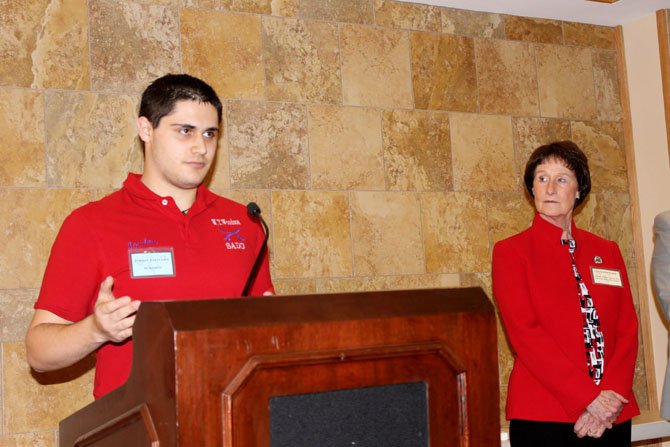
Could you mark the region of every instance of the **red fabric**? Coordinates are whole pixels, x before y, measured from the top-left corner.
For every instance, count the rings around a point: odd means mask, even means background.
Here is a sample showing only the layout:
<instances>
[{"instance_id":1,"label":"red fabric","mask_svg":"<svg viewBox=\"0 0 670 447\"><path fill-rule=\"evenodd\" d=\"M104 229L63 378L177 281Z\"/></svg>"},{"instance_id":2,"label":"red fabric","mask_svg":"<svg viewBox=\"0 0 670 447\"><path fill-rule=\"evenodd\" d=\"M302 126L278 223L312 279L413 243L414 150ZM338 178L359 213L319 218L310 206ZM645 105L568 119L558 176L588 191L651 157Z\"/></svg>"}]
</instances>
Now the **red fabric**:
<instances>
[{"instance_id":1,"label":"red fabric","mask_svg":"<svg viewBox=\"0 0 670 447\"><path fill-rule=\"evenodd\" d=\"M605 343L605 359L603 379L597 387L588 374L585 356L581 311L569 253L560 243L562 230L536 215L531 228L496 244L493 251L493 291L507 334L515 352L515 363L509 381L506 414L508 419L519 419L560 422L575 422L586 406L596 398L601 390L614 390L629 400L616 422L624 421L640 414L632 389L634 370L638 347L638 325L625 266L617 244L572 226L572 234L577 243L575 262L591 295L599 316ZM594 284L591 267L620 271L623 287ZM602 263L596 263L597 256L602 259Z\"/></svg>"},{"instance_id":2,"label":"red fabric","mask_svg":"<svg viewBox=\"0 0 670 447\"><path fill-rule=\"evenodd\" d=\"M99 201L90 203L76 210L65 220L53 245L40 292L35 308L49 311L74 323L92 313L100 283L109 275L114 277L114 293L116 297L128 296L141 301L204 299L240 297L264 237L260 224L249 219L245 206L214 194L201 185L197 197L187 215L183 215L171 198L157 196L142 183L139 175L129 174L122 189ZM98 398L123 384L128 377L132 358L132 340L121 344L105 344L97 352L94 396ZM129 249L167 247L174 249L175 277L130 278ZM274 291L270 276L267 251L249 295L261 295L267 291Z\"/></svg>"}]
</instances>

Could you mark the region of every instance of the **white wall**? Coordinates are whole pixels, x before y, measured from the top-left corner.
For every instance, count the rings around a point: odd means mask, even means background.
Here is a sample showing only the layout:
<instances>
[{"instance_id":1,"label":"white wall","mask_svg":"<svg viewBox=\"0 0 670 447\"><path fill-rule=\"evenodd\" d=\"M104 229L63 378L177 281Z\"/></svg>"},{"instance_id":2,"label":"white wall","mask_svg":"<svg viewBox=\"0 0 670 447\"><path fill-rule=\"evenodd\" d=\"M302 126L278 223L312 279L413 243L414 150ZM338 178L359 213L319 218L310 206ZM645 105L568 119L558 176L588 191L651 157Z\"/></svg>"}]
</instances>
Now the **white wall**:
<instances>
[{"instance_id":1,"label":"white wall","mask_svg":"<svg viewBox=\"0 0 670 447\"><path fill-rule=\"evenodd\" d=\"M660 399L667 360L667 330L661 319L658 307L655 303L650 280L649 268L653 249L653 238L652 229L654 216L663 210L670 209L670 172L663 100L656 16L651 15L622 26L623 32L632 121L633 139L643 243L647 286L657 389L657 394Z\"/></svg>"}]
</instances>

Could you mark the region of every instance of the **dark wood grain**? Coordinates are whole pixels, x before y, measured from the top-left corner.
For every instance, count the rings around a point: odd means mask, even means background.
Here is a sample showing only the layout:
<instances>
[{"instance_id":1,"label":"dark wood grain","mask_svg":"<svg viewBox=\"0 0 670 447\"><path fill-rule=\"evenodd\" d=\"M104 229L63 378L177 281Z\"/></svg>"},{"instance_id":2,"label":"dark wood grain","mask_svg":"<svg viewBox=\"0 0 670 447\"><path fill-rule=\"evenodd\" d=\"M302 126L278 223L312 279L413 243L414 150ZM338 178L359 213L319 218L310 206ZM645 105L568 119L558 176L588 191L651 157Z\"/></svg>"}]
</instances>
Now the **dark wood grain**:
<instances>
[{"instance_id":1,"label":"dark wood grain","mask_svg":"<svg viewBox=\"0 0 670 447\"><path fill-rule=\"evenodd\" d=\"M134 363L128 383L61 422L60 446L225 446L230 447L269 446L269 400L274 396L310 393L423 381L427 384L430 446L500 446L499 401L496 334L493 306L480 288L397 291L222 300L152 302L141 305L135 328ZM144 408L142 417L122 417L137 408Z\"/></svg>"}]
</instances>

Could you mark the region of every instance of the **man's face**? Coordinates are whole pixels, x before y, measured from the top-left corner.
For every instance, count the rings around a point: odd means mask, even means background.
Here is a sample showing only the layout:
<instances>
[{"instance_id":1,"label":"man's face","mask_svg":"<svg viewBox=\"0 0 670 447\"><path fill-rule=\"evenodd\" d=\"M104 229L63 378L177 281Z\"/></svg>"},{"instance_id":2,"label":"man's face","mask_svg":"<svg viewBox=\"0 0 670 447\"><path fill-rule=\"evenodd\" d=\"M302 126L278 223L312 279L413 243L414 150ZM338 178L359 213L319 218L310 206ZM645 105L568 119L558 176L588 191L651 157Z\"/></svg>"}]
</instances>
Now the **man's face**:
<instances>
[{"instance_id":1,"label":"man's face","mask_svg":"<svg viewBox=\"0 0 670 447\"><path fill-rule=\"evenodd\" d=\"M163 117L155 129L145 117L138 118L139 135L145 145L145 154L143 182L156 193L163 196L172 195L179 190L193 190L201 184L208 172L216 153L219 130L218 115L214 105L188 100L176 102L173 112Z\"/></svg>"}]
</instances>

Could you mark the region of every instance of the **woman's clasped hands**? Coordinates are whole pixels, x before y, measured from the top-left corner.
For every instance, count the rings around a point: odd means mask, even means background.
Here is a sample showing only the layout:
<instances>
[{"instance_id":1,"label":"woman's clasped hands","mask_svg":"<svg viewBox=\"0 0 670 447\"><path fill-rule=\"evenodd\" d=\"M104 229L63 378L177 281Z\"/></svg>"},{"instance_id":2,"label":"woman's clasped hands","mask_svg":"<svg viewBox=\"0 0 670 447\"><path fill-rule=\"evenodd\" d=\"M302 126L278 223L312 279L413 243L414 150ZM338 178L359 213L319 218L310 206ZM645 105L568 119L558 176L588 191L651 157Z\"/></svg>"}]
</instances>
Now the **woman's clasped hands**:
<instances>
[{"instance_id":1,"label":"woman's clasped hands","mask_svg":"<svg viewBox=\"0 0 670 447\"><path fill-rule=\"evenodd\" d=\"M585 436L597 438L601 437L605 430L611 428L628 400L614 391L610 390L603 390L587 407L575 424L574 431L580 439Z\"/></svg>"}]
</instances>

